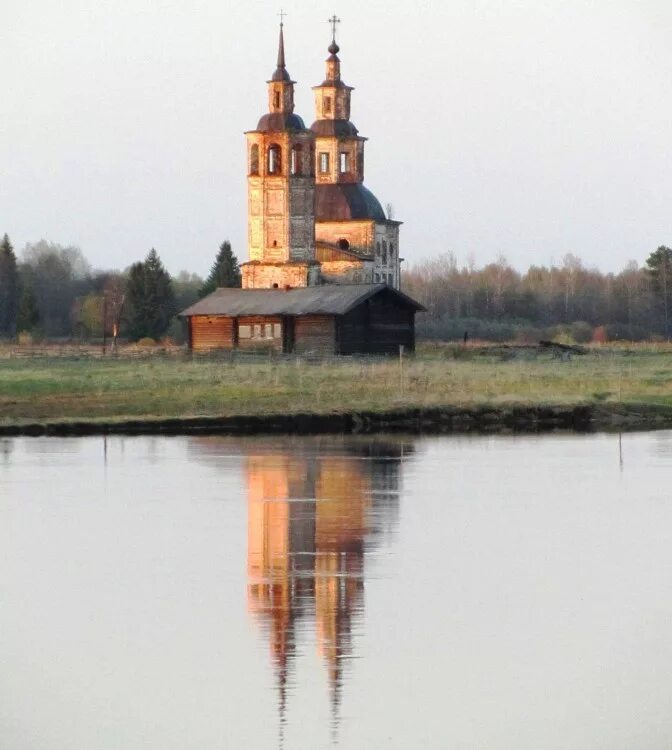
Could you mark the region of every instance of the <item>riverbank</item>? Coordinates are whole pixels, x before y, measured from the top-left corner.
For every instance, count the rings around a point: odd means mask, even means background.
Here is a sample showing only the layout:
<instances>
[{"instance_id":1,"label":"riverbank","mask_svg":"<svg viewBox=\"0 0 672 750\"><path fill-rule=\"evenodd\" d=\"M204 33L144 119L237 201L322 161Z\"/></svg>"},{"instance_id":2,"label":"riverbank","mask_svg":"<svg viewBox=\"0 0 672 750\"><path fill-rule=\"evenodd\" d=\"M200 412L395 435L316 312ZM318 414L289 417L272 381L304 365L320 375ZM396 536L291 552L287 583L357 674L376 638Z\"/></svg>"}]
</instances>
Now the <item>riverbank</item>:
<instances>
[{"instance_id":1,"label":"riverbank","mask_svg":"<svg viewBox=\"0 0 672 750\"><path fill-rule=\"evenodd\" d=\"M219 432L327 432L573 429L641 429L672 426L672 352L666 347L597 348L566 361L549 353L527 348L424 346L415 358L347 359L318 360L228 356L196 358L180 353L132 358L95 358L83 356L15 358L0 360L0 434L49 434Z\"/></svg>"},{"instance_id":2,"label":"riverbank","mask_svg":"<svg viewBox=\"0 0 672 750\"><path fill-rule=\"evenodd\" d=\"M472 408L444 407L425 409L412 409L383 412L357 412L336 414L250 415L245 416L126 420L28 422L0 425L0 436L77 436L115 434L130 435L228 434L235 435L274 434L368 434L402 432L406 434L482 433L545 432L562 430L583 432L598 431L629 431L672 428L672 407L662 407L640 404L623 405L533 406L487 407Z\"/></svg>"}]
</instances>

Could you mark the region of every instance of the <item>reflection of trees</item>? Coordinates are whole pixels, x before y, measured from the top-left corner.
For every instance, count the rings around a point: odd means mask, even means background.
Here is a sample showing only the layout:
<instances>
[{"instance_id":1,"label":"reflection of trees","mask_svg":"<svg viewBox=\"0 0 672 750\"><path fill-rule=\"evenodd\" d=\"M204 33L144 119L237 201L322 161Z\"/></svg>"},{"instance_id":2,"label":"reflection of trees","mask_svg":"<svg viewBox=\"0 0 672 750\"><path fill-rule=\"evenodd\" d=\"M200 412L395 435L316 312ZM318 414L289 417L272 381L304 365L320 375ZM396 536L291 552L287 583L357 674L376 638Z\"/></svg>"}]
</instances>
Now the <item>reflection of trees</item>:
<instances>
[{"instance_id":1,"label":"reflection of trees","mask_svg":"<svg viewBox=\"0 0 672 750\"><path fill-rule=\"evenodd\" d=\"M242 445L247 452L248 518L248 601L250 610L261 624L268 639L278 681L281 724L284 720L287 685L297 647L297 625L303 618L307 622L314 618L317 645L328 672L334 731L337 725L343 673L353 649L352 634L363 611L363 592L365 551L375 544L380 533L394 527L398 514L398 492L401 457L413 451L412 445L399 441L359 441L341 438L292 439L290 445L274 440L251 441Z\"/></svg>"}]
</instances>

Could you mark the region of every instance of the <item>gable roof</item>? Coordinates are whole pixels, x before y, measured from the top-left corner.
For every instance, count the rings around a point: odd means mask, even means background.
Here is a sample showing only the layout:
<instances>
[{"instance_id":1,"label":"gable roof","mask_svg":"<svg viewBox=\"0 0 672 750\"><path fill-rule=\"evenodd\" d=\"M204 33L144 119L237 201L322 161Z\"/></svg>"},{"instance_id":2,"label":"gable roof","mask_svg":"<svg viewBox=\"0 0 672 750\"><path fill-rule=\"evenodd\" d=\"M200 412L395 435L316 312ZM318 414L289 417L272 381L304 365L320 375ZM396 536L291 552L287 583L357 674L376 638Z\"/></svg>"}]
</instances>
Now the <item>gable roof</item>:
<instances>
[{"instance_id":1,"label":"gable roof","mask_svg":"<svg viewBox=\"0 0 672 750\"><path fill-rule=\"evenodd\" d=\"M218 315L230 317L252 315L295 315L324 314L343 315L366 300L383 292L393 295L402 306L410 307L417 311L423 311L424 307L406 295L384 284L368 284L346 285L333 284L329 285L283 289L254 289L220 288L180 313L179 316L186 317L197 315Z\"/></svg>"}]
</instances>

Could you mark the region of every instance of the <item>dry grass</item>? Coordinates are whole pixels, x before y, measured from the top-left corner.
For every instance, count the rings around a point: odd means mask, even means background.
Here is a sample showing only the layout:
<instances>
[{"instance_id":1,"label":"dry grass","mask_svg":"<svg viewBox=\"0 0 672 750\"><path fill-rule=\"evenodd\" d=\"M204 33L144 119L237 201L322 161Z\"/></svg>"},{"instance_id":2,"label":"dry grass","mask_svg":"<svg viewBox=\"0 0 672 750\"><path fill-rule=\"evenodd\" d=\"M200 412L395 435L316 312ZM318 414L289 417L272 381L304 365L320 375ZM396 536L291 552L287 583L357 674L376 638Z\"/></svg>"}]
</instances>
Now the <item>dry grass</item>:
<instances>
[{"instance_id":1,"label":"dry grass","mask_svg":"<svg viewBox=\"0 0 672 750\"><path fill-rule=\"evenodd\" d=\"M423 346L415 359L406 359L401 373L398 359L332 359L324 361L210 358L193 360L184 356L156 356L143 359L74 357L41 357L0 360L0 424L43 421L150 418L310 412L323 414L362 410L384 410L409 406L534 404L569 404L606 402L672 404L672 346L631 346L594 349L586 356L563 361L530 352L508 352L497 349Z\"/></svg>"}]
</instances>

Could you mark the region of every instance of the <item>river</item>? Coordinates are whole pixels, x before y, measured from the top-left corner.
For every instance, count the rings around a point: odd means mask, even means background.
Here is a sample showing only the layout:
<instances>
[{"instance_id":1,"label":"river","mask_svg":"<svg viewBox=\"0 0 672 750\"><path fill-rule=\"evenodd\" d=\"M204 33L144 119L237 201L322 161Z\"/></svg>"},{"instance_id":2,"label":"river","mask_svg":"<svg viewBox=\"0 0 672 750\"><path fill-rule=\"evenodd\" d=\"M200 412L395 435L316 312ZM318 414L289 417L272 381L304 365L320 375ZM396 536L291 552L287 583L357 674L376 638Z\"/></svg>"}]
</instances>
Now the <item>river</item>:
<instances>
[{"instance_id":1,"label":"river","mask_svg":"<svg viewBox=\"0 0 672 750\"><path fill-rule=\"evenodd\" d=\"M502 750L664 750L672 735L672 432L634 434L412 437L199 437L21 438L0 440L0 747L4 750L286 750L448 748Z\"/></svg>"}]
</instances>

